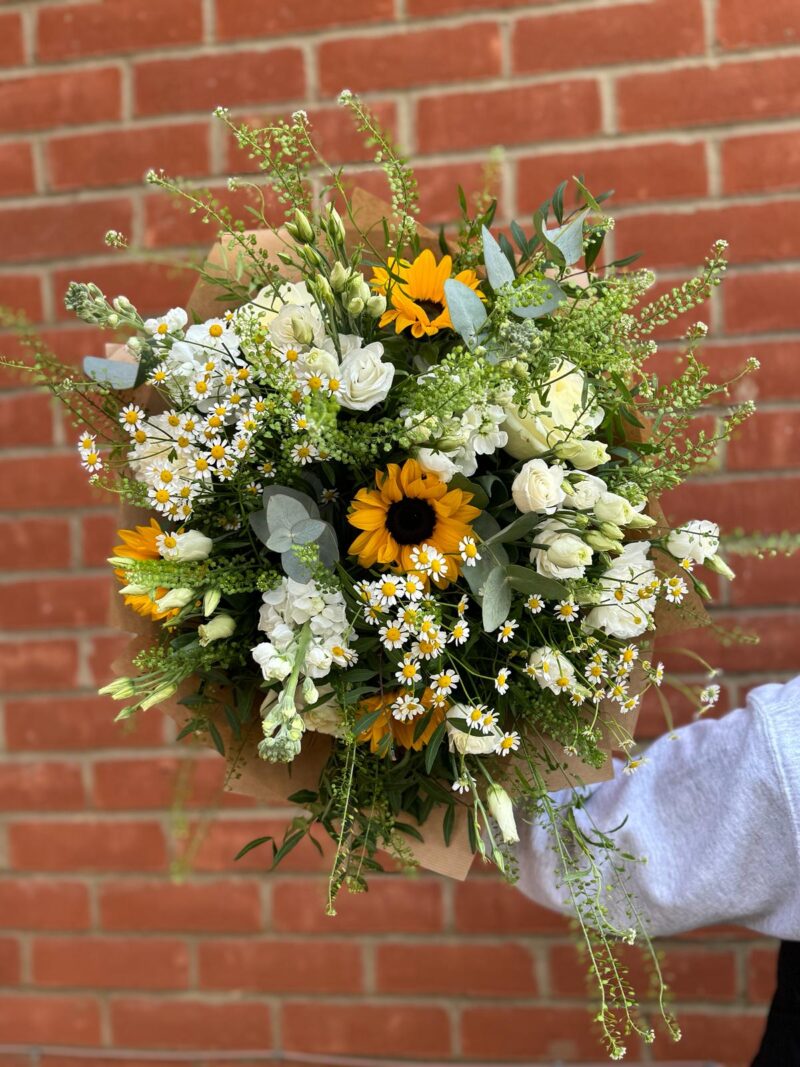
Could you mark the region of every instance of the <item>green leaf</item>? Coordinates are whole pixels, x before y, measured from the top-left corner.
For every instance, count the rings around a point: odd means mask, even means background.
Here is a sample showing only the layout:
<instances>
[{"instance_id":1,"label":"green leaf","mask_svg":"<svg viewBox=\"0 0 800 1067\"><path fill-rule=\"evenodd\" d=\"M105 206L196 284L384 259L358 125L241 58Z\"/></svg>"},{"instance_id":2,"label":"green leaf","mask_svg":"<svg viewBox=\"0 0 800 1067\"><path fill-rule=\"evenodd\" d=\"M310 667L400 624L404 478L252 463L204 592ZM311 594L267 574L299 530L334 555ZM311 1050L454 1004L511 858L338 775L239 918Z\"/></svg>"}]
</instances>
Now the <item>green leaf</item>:
<instances>
[{"instance_id":1,"label":"green leaf","mask_svg":"<svg viewBox=\"0 0 800 1067\"><path fill-rule=\"evenodd\" d=\"M445 297L451 320L454 328L461 336L469 348L476 347L479 332L488 317L482 301L472 289L455 279L451 278L444 282Z\"/></svg>"},{"instance_id":2,"label":"green leaf","mask_svg":"<svg viewBox=\"0 0 800 1067\"><path fill-rule=\"evenodd\" d=\"M223 756L225 755L225 748L223 740L216 725L212 720L208 720L207 725L208 732L217 751Z\"/></svg>"},{"instance_id":3,"label":"green leaf","mask_svg":"<svg viewBox=\"0 0 800 1067\"><path fill-rule=\"evenodd\" d=\"M445 844L449 846L453 832L455 820L455 807L451 804L446 811L443 820L443 835Z\"/></svg>"},{"instance_id":4,"label":"green leaf","mask_svg":"<svg viewBox=\"0 0 800 1067\"><path fill-rule=\"evenodd\" d=\"M501 529L484 543L488 545L509 543L521 539L542 521L542 516L535 512L529 512L521 515L514 520L507 526Z\"/></svg>"},{"instance_id":5,"label":"green leaf","mask_svg":"<svg viewBox=\"0 0 800 1067\"><path fill-rule=\"evenodd\" d=\"M235 855L234 860L237 861L249 852L258 847L266 843L274 840L272 836L265 836L254 839L247 844Z\"/></svg>"},{"instance_id":6,"label":"green leaf","mask_svg":"<svg viewBox=\"0 0 800 1067\"><path fill-rule=\"evenodd\" d=\"M306 828L298 830L286 837L283 842L280 848L275 851L271 869L274 870L286 856L290 852L301 842L308 832L308 827L306 824Z\"/></svg>"},{"instance_id":7,"label":"green leaf","mask_svg":"<svg viewBox=\"0 0 800 1067\"><path fill-rule=\"evenodd\" d=\"M569 183L565 180L560 183L555 192L552 198L552 204L553 212L559 224L563 221L563 203L564 193Z\"/></svg>"},{"instance_id":8,"label":"green leaf","mask_svg":"<svg viewBox=\"0 0 800 1067\"><path fill-rule=\"evenodd\" d=\"M320 519L308 518L304 518L291 527L291 538L293 543L302 545L310 543L317 540L327 529L329 524Z\"/></svg>"},{"instance_id":9,"label":"green leaf","mask_svg":"<svg viewBox=\"0 0 800 1067\"><path fill-rule=\"evenodd\" d=\"M301 805L305 805L313 803L318 799L318 793L308 789L304 789L298 791L287 797L287 800L291 803Z\"/></svg>"},{"instance_id":10,"label":"green leaf","mask_svg":"<svg viewBox=\"0 0 800 1067\"><path fill-rule=\"evenodd\" d=\"M515 221L512 220L510 224L510 228L512 235L518 246L523 257L528 255L528 242L524 231L520 225Z\"/></svg>"},{"instance_id":11,"label":"green leaf","mask_svg":"<svg viewBox=\"0 0 800 1067\"><path fill-rule=\"evenodd\" d=\"M482 603L482 619L484 629L489 632L494 631L506 621L512 604L512 592L510 584L507 580L505 568L501 566L497 566L490 572L485 584Z\"/></svg>"},{"instance_id":12,"label":"green leaf","mask_svg":"<svg viewBox=\"0 0 800 1067\"><path fill-rule=\"evenodd\" d=\"M543 236L547 242L558 249L567 265L573 265L579 261L583 253L583 224L588 212L588 207L575 214L566 224L551 231L543 228Z\"/></svg>"},{"instance_id":13,"label":"green leaf","mask_svg":"<svg viewBox=\"0 0 800 1067\"><path fill-rule=\"evenodd\" d=\"M496 291L507 285L512 284L515 278L513 267L497 242L485 226L482 229L482 235L484 262L487 276L492 288Z\"/></svg>"},{"instance_id":14,"label":"green leaf","mask_svg":"<svg viewBox=\"0 0 800 1067\"><path fill-rule=\"evenodd\" d=\"M580 178L573 176L573 179L585 203L587 208L597 213L601 213L600 205L595 197L591 193Z\"/></svg>"},{"instance_id":15,"label":"green leaf","mask_svg":"<svg viewBox=\"0 0 800 1067\"><path fill-rule=\"evenodd\" d=\"M505 567L506 578L513 589L527 595L534 593L541 595L547 599L559 600L566 598L568 590L565 585L556 580L539 574L532 568L510 564Z\"/></svg>"},{"instance_id":16,"label":"green leaf","mask_svg":"<svg viewBox=\"0 0 800 1067\"><path fill-rule=\"evenodd\" d=\"M420 831L415 827L407 823L401 822L394 822L394 829L414 838L415 839L420 842L424 842L424 839Z\"/></svg>"},{"instance_id":17,"label":"green leaf","mask_svg":"<svg viewBox=\"0 0 800 1067\"><path fill-rule=\"evenodd\" d=\"M435 761L446 730L446 722L444 719L436 728L425 750L425 765L426 773L430 774Z\"/></svg>"},{"instance_id":18,"label":"green leaf","mask_svg":"<svg viewBox=\"0 0 800 1067\"><path fill-rule=\"evenodd\" d=\"M483 511L489 504L489 498L483 487L475 481L470 481L467 477L460 473L456 473L448 483L448 489L453 488L461 489L463 491L472 494L471 504Z\"/></svg>"},{"instance_id":19,"label":"green leaf","mask_svg":"<svg viewBox=\"0 0 800 1067\"><path fill-rule=\"evenodd\" d=\"M377 720L384 712L385 708L380 708L375 711L369 713L365 715L357 721L354 727L354 733L358 736L371 728Z\"/></svg>"}]
</instances>

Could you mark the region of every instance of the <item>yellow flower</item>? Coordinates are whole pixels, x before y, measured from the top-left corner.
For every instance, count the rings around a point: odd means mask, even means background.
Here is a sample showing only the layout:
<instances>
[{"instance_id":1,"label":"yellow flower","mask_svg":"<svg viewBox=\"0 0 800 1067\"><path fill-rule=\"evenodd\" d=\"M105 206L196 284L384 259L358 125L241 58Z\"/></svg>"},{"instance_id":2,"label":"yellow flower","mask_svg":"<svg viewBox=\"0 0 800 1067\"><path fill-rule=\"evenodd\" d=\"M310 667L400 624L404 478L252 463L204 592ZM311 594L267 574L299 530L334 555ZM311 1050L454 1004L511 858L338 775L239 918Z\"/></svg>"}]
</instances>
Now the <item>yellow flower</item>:
<instances>
[{"instance_id":1,"label":"yellow flower","mask_svg":"<svg viewBox=\"0 0 800 1067\"><path fill-rule=\"evenodd\" d=\"M448 558L447 575L433 578L441 587L458 574L460 565L459 542L471 533L470 523L480 514L480 510L469 503L473 495L460 489L451 489L433 473L423 471L417 460L409 459L403 465L389 464L388 469L375 473L376 489L361 489L357 493L348 518L349 523L361 531L348 549L365 568L378 564L404 571L414 570L413 551L425 543Z\"/></svg>"},{"instance_id":2,"label":"yellow flower","mask_svg":"<svg viewBox=\"0 0 800 1067\"><path fill-rule=\"evenodd\" d=\"M131 530L118 530L118 535L123 543L114 547L114 556L139 560L161 559L156 540L163 532L155 519L150 519L150 526L138 526ZM155 621L173 617L179 610L160 611L154 599L145 594L125 594L124 599L125 605L130 607L138 614L146 618L151 618ZM121 581L126 582L125 571L116 570L115 574ZM167 589L156 589L156 597L166 594Z\"/></svg>"},{"instance_id":3,"label":"yellow flower","mask_svg":"<svg viewBox=\"0 0 800 1067\"><path fill-rule=\"evenodd\" d=\"M387 298L391 305L382 315L379 325L383 327L394 321L397 334L410 327L413 336L417 338L435 335L440 329L453 329L445 298L444 284L452 275L452 258L446 254L437 265L433 253L426 248L413 262L390 258L386 268L373 268L372 287ZM475 291L480 281L473 270L464 270L455 275L456 279Z\"/></svg>"},{"instance_id":4,"label":"yellow flower","mask_svg":"<svg viewBox=\"0 0 800 1067\"><path fill-rule=\"evenodd\" d=\"M402 722L392 715L391 705L406 692L401 688L366 698L359 702L359 710L363 715L382 709L381 713L369 728L359 735L359 742L369 742L371 752L376 753L380 750L383 739L389 735L396 746L418 751L428 743L439 725L444 719L447 708L446 703L434 707L427 726L415 740L414 736L418 722L417 717ZM431 689L425 689L420 701L427 710L431 705L433 695Z\"/></svg>"}]
</instances>

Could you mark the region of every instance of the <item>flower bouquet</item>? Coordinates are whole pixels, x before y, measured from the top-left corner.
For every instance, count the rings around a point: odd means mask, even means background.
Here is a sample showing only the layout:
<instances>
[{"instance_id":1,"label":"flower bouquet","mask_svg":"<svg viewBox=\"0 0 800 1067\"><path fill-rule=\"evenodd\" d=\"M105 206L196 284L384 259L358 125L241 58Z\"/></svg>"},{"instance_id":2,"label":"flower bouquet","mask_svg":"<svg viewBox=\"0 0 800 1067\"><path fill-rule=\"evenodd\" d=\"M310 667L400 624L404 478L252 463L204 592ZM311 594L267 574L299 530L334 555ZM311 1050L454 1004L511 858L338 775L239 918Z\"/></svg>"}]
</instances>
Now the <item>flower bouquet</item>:
<instances>
[{"instance_id":1,"label":"flower bouquet","mask_svg":"<svg viewBox=\"0 0 800 1067\"><path fill-rule=\"evenodd\" d=\"M699 520L670 531L656 503L659 493L681 482L749 412L748 405L727 409L713 433L691 433L695 413L729 383L711 383L696 354L705 328L689 329L681 373L668 384L646 370L654 330L705 300L724 272L724 242L717 243L698 277L649 302L652 274L600 259L612 219L579 180L572 183L576 206L565 206L565 182L527 224L493 236L494 202L483 196L472 212L460 190L461 219L451 232L436 235L418 224L414 173L358 98L341 95L385 173L392 203L356 192L320 157L304 112L257 130L216 113L266 173L284 209L285 222L248 230L214 199L156 172L148 181L183 197L221 232L188 306L145 320L122 295L110 301L93 285L72 283L65 304L82 320L124 334L107 359L87 359L82 383L37 352L38 367L80 416L80 457L92 480L120 495L126 519L111 558L127 623L139 626L124 673L103 691L124 702L121 719L160 705L228 757L230 787L302 806L281 842L261 837L242 848L271 845L276 864L305 837L321 831L335 842L328 909L342 886L363 890L385 851L404 867L420 864L464 878L476 852L514 879L513 847L524 822L542 819L552 831L567 900L579 915L602 996L599 1020L611 1055L620 1057L625 1033L644 1032L614 946L631 932L615 929L602 906L603 882L625 877L607 834L608 863L596 863L569 814L585 783L612 775L611 749L626 753L628 772L642 762L631 753L636 712L647 689L662 685L663 668L649 654L654 635L706 623L698 564L732 578L720 556L715 524Z\"/></svg>"}]
</instances>

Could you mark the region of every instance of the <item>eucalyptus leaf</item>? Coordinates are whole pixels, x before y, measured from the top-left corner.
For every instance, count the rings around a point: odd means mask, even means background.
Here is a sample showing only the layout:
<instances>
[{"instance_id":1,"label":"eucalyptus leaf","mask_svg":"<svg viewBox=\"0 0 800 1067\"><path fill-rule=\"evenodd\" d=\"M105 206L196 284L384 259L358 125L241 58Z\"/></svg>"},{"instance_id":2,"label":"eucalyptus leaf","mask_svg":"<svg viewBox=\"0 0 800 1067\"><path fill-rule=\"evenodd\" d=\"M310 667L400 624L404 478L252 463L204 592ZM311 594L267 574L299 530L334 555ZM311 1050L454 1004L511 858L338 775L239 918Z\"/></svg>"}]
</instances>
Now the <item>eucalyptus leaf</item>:
<instances>
[{"instance_id":1,"label":"eucalyptus leaf","mask_svg":"<svg viewBox=\"0 0 800 1067\"><path fill-rule=\"evenodd\" d=\"M483 487L475 481L471 481L464 475L460 473L456 473L448 482L448 489L456 488L468 493L472 494L471 504L482 510L488 506L489 502L489 498Z\"/></svg>"},{"instance_id":2,"label":"eucalyptus leaf","mask_svg":"<svg viewBox=\"0 0 800 1067\"><path fill-rule=\"evenodd\" d=\"M331 568L337 563L340 557L337 538L333 528L329 523L326 523L326 528L323 532L318 542L319 556L320 560L326 567Z\"/></svg>"},{"instance_id":3,"label":"eucalyptus leaf","mask_svg":"<svg viewBox=\"0 0 800 1067\"><path fill-rule=\"evenodd\" d=\"M310 513L304 503L284 494L271 496L266 502L266 512L267 522L270 532L281 530L290 531L305 520L316 517ZM306 498L313 503L310 497Z\"/></svg>"},{"instance_id":4,"label":"eucalyptus leaf","mask_svg":"<svg viewBox=\"0 0 800 1067\"><path fill-rule=\"evenodd\" d=\"M470 348L475 347L478 341L478 333L488 317L482 301L472 289L455 279L451 278L444 282L445 297L451 320L455 329Z\"/></svg>"},{"instance_id":5,"label":"eucalyptus leaf","mask_svg":"<svg viewBox=\"0 0 800 1067\"><path fill-rule=\"evenodd\" d=\"M564 599L567 595L568 591L566 586L556 580L540 574L532 568L512 564L508 564L505 569L505 574L510 587L519 592L527 595L538 594L547 599L557 600Z\"/></svg>"},{"instance_id":6,"label":"eucalyptus leaf","mask_svg":"<svg viewBox=\"0 0 800 1067\"><path fill-rule=\"evenodd\" d=\"M477 518L473 524L474 531L481 538L482 542L479 546L480 558L473 566L464 566L462 573L473 594L478 595L485 584L490 573L495 567L506 565L510 559L501 544L486 544L490 539L500 531L499 522L485 510Z\"/></svg>"},{"instance_id":7,"label":"eucalyptus leaf","mask_svg":"<svg viewBox=\"0 0 800 1067\"><path fill-rule=\"evenodd\" d=\"M262 498L265 509L268 505L269 501L277 497L289 498L302 504L307 512L308 517L319 517L319 509L316 503L311 496L300 491L287 486L277 485L271 485L264 489L262 494Z\"/></svg>"},{"instance_id":8,"label":"eucalyptus leaf","mask_svg":"<svg viewBox=\"0 0 800 1067\"><path fill-rule=\"evenodd\" d=\"M312 578L312 573L309 567L296 558L293 552L289 551L284 551L281 556L281 565L287 577L299 583L308 583Z\"/></svg>"},{"instance_id":9,"label":"eucalyptus leaf","mask_svg":"<svg viewBox=\"0 0 800 1067\"><path fill-rule=\"evenodd\" d=\"M275 552L284 553L289 551L293 542L290 528L279 528L279 529L269 532L266 538L265 543L270 550Z\"/></svg>"},{"instance_id":10,"label":"eucalyptus leaf","mask_svg":"<svg viewBox=\"0 0 800 1067\"><path fill-rule=\"evenodd\" d=\"M482 236L484 260L487 276L492 288L496 291L507 285L512 284L515 278L514 271L507 257L496 240L485 226L482 229Z\"/></svg>"},{"instance_id":11,"label":"eucalyptus leaf","mask_svg":"<svg viewBox=\"0 0 800 1067\"><path fill-rule=\"evenodd\" d=\"M492 545L512 542L522 538L542 521L542 516L535 512L528 512L519 516L507 526L501 529L485 543Z\"/></svg>"},{"instance_id":12,"label":"eucalyptus leaf","mask_svg":"<svg viewBox=\"0 0 800 1067\"><path fill-rule=\"evenodd\" d=\"M291 527L291 539L293 543L302 545L310 543L319 539L328 527L327 523L321 519L309 518L305 518Z\"/></svg>"},{"instance_id":13,"label":"eucalyptus leaf","mask_svg":"<svg viewBox=\"0 0 800 1067\"><path fill-rule=\"evenodd\" d=\"M484 629L488 632L494 631L506 621L512 604L512 590L506 576L506 569L502 566L495 566L490 572L485 584L482 602L482 619Z\"/></svg>"},{"instance_id":14,"label":"eucalyptus leaf","mask_svg":"<svg viewBox=\"0 0 800 1067\"><path fill-rule=\"evenodd\" d=\"M136 384L139 368L138 363L87 356L83 361L83 370L88 377L99 383L108 385L113 388L123 390L133 388Z\"/></svg>"},{"instance_id":15,"label":"eucalyptus leaf","mask_svg":"<svg viewBox=\"0 0 800 1067\"><path fill-rule=\"evenodd\" d=\"M557 247L563 256L567 265L573 265L579 261L583 253L583 224L589 209L584 208L565 224L553 230L549 231L545 228L542 233L546 240Z\"/></svg>"}]
</instances>

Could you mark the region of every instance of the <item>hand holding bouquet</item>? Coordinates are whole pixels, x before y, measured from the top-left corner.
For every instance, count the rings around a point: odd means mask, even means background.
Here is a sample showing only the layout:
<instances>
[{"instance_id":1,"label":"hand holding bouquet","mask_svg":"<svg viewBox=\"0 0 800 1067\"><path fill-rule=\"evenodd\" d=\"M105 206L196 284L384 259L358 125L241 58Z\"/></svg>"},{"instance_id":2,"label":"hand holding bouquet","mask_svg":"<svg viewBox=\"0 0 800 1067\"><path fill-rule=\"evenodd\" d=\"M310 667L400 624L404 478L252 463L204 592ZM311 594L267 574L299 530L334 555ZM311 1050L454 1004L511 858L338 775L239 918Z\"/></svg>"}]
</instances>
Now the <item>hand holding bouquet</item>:
<instances>
[{"instance_id":1,"label":"hand holding bouquet","mask_svg":"<svg viewBox=\"0 0 800 1067\"><path fill-rule=\"evenodd\" d=\"M655 329L705 300L724 272L724 242L717 242L700 276L648 304L651 274L598 266L611 221L584 185L575 181L576 208L566 210L564 184L526 227L512 222L509 237L492 235L493 202L470 212L463 194L460 226L439 238L417 225L415 176L358 99L342 95L387 176L392 203L380 214L319 157L304 113L258 131L228 122L240 144L259 160L286 209L284 226L247 232L210 199L159 174L149 180L185 197L220 227L222 240L190 307L143 320L127 298L108 300L95 286L72 283L66 303L82 320L124 332L125 347L116 359L86 361L91 381L76 384L83 466L145 517L121 535L111 560L126 608L144 620L131 670L105 690L124 703L122 718L179 698L185 733L206 736L231 760L231 774L305 765L313 748L313 776L280 779L305 811L273 846L276 862L317 827L335 841L329 908L341 886L363 889L383 850L410 866L422 840L463 841L514 878L513 846L526 820L543 819L552 831L566 894L580 918L602 994L600 1021L613 1056L630 1029L649 1034L633 1013L631 991L614 957L614 941L643 929L632 901L630 931L613 929L603 910L602 885L624 878L624 865L604 827L606 862L599 866L553 788L568 787L579 804L581 784L610 772L610 748L630 753L636 711L647 688L661 686L664 669L648 653L655 632L704 622L700 566L733 577L718 553L718 527L701 519L670 531L656 504L659 493L680 483L750 411L747 405L728 410L713 434L690 433L696 412L729 384L710 383L696 353L706 328L689 329L681 374L664 384L645 369Z\"/></svg>"}]
</instances>

